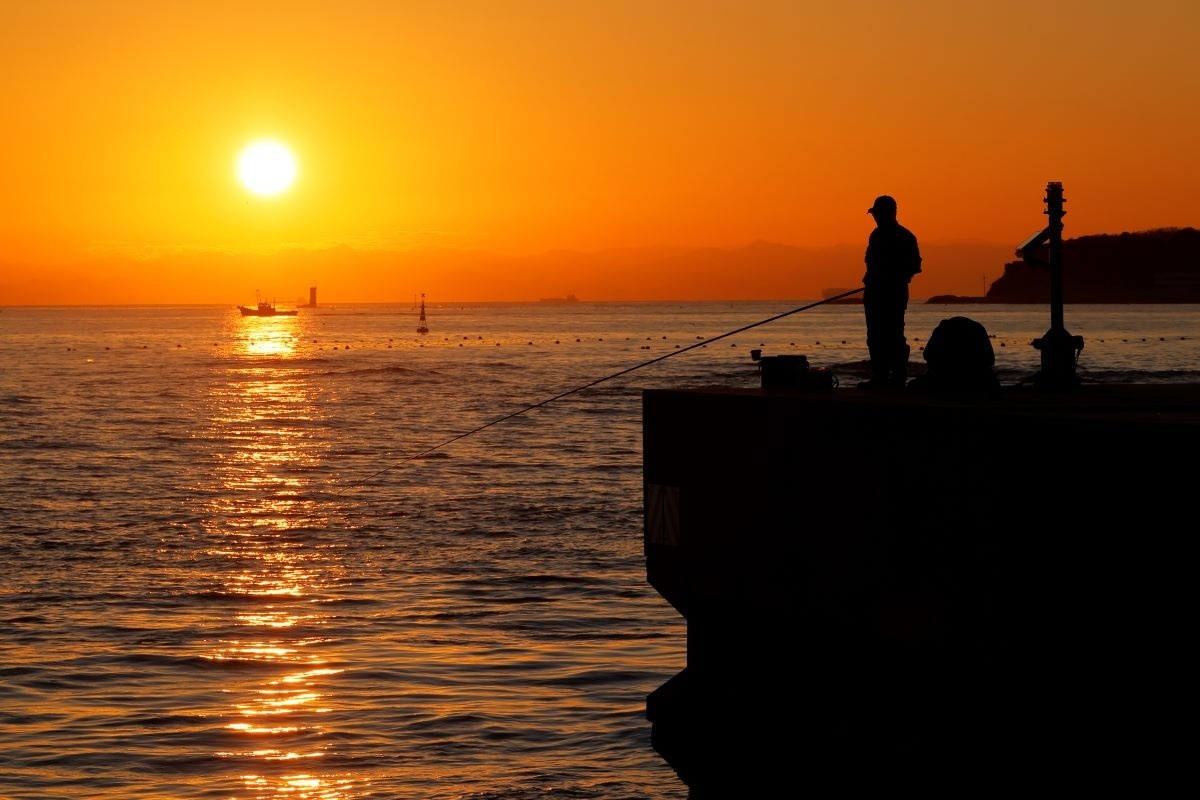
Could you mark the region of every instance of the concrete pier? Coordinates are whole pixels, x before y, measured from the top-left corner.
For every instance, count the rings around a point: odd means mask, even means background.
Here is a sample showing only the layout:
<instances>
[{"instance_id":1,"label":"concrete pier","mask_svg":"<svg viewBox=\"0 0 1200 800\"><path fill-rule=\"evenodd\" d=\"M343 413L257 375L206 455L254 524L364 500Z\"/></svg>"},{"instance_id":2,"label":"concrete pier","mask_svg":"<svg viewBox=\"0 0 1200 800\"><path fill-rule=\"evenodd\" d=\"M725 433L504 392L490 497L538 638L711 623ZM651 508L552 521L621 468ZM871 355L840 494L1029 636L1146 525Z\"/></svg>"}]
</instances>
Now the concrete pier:
<instances>
[{"instance_id":1,"label":"concrete pier","mask_svg":"<svg viewBox=\"0 0 1200 800\"><path fill-rule=\"evenodd\" d=\"M647 579L687 621L687 667L646 700L654 747L688 786L693 798L783 796L820 788L950 788L964 795L1013 786L1022 790L1153 789L1186 776L1193 705L1194 498L1200 497L1200 385L1106 385L1059 392L1014 387L990 397L757 389L649 390L642 395Z\"/></svg>"}]
</instances>

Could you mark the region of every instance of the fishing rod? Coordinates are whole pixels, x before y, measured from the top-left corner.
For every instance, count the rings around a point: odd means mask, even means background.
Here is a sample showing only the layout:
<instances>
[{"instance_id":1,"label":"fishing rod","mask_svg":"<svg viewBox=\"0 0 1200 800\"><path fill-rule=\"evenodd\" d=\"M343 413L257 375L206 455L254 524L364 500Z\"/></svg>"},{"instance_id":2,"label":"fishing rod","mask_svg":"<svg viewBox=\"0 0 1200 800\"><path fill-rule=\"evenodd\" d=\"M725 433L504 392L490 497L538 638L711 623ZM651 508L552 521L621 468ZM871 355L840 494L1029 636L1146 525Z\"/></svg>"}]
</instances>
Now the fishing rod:
<instances>
[{"instance_id":1,"label":"fishing rod","mask_svg":"<svg viewBox=\"0 0 1200 800\"><path fill-rule=\"evenodd\" d=\"M823 299L770 317L695 343L621 370L557 394L490 421L395 462L357 481L353 482L334 494L338 496L412 460L416 460L462 439L498 424L576 393L691 350L778 320L794 314L862 292L864 286L837 294Z\"/></svg>"}]
</instances>

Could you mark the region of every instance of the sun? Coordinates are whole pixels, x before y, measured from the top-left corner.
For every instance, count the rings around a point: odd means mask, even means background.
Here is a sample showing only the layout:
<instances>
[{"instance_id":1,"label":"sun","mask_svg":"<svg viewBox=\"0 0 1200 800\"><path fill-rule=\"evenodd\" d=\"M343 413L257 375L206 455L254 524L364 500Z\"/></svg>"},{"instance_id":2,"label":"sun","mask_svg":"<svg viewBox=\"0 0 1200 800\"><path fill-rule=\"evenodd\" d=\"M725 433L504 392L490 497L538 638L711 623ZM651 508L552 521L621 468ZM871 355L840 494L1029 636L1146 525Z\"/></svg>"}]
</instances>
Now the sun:
<instances>
[{"instance_id":1,"label":"sun","mask_svg":"<svg viewBox=\"0 0 1200 800\"><path fill-rule=\"evenodd\" d=\"M294 183L297 171L296 162L291 152L286 145L274 140L260 140L250 144L241 151L237 161L237 175L244 187L254 194L261 196L275 196L285 191Z\"/></svg>"}]
</instances>

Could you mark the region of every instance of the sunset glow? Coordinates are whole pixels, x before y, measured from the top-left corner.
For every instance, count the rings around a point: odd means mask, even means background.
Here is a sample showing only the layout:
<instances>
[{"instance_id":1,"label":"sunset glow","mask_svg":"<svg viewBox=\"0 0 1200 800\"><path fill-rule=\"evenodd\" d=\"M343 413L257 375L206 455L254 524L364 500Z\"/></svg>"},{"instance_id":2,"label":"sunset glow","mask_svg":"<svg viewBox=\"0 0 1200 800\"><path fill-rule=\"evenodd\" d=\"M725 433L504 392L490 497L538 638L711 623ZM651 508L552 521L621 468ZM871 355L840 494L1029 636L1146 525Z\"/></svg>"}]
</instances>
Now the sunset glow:
<instances>
[{"instance_id":1,"label":"sunset glow","mask_svg":"<svg viewBox=\"0 0 1200 800\"><path fill-rule=\"evenodd\" d=\"M296 178L296 163L294 157L285 145L275 141L265 140L255 142L246 147L239 156L237 163L237 175L244 187L252 193L261 196L273 196L287 190Z\"/></svg>"},{"instance_id":2,"label":"sunset glow","mask_svg":"<svg viewBox=\"0 0 1200 800\"><path fill-rule=\"evenodd\" d=\"M995 277L1018 243L1043 224L1042 192L1048 181L1063 181L1067 201L1066 236L1200 225L1200 114L1191 99L1200 96L1200 4L1188 0L981 3L938 0L905 5L873 0L848 5L747 1L388 3L297 4L288 2L183 4L125 0L102 3L9 3L0 18L5 103L0 110L0 302L7 304L158 302L235 304L259 286L275 286L282 300L301 296L315 279L328 302L405 301L421 290L444 300L532 299L575 293L582 299L804 297L858 281L870 219L862 212L879 193L898 197L900 220L917 232L930 255L913 293L977 293L985 272ZM758 242L806 249L811 264L757 282L760 261L701 275L652 266L678 248L741 249ZM279 137L295 160L276 150L235 167L241 150L262 136Z\"/></svg>"}]
</instances>

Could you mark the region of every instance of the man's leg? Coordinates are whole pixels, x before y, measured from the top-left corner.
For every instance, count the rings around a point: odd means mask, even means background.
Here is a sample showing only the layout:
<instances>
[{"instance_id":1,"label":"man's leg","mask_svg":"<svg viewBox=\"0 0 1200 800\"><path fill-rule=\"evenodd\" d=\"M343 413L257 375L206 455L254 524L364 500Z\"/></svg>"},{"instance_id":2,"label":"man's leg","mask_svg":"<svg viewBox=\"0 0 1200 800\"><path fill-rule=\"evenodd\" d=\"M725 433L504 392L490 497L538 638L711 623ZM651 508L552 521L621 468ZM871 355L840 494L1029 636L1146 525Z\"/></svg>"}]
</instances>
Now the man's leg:
<instances>
[{"instance_id":1,"label":"man's leg","mask_svg":"<svg viewBox=\"0 0 1200 800\"><path fill-rule=\"evenodd\" d=\"M891 366L889 380L889 385L902 388L907 384L908 362L911 351L912 350L901 337L901 342L894 357Z\"/></svg>"},{"instance_id":2,"label":"man's leg","mask_svg":"<svg viewBox=\"0 0 1200 800\"><path fill-rule=\"evenodd\" d=\"M866 326L866 341L869 355L870 375L869 380L858 385L863 388L883 388L887 383L890 361L889 322L886 316L886 305L879 303L876 289L869 287L864 296L864 307Z\"/></svg>"}]
</instances>

